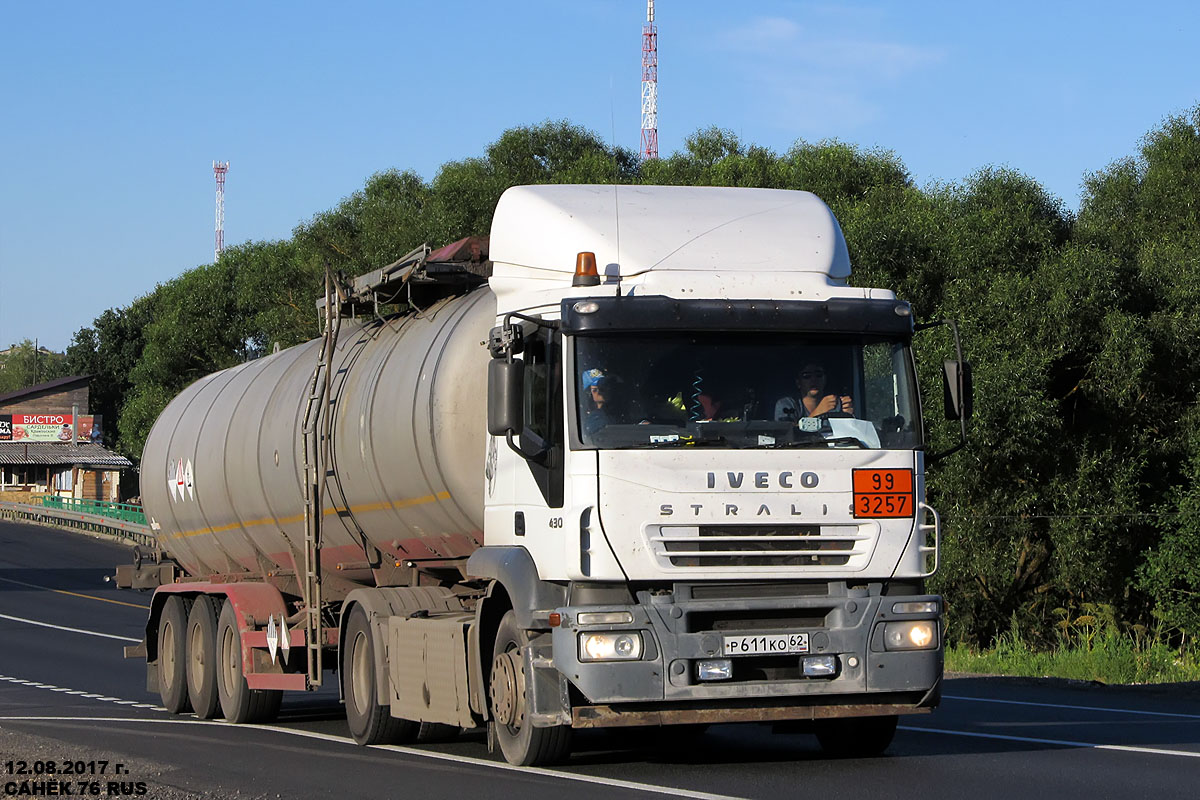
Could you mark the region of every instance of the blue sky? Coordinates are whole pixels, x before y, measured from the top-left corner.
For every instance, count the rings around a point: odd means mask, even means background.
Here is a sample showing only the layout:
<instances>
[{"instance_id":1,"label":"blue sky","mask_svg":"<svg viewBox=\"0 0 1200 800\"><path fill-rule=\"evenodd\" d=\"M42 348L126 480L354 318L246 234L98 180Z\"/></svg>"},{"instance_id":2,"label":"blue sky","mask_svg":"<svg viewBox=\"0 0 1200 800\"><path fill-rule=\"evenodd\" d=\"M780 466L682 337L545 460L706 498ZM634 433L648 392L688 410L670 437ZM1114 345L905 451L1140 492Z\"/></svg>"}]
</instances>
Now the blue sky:
<instances>
[{"instance_id":1,"label":"blue sky","mask_svg":"<svg viewBox=\"0 0 1200 800\"><path fill-rule=\"evenodd\" d=\"M213 159L228 160L225 243L286 238L295 226L361 187L371 173L390 168L412 169L430 180L443 162L477 155L507 127L567 118L636 151L640 140L640 36L645 0L370 2L114 2L9 3L3 3L4 41L0 49L0 347L29 337L58 350L106 308L125 305L157 284L213 258ZM986 165L1006 165L1028 174L1075 210L1083 175L1136 152L1140 138L1169 115L1183 113L1200 102L1194 54L1199 10L1186 2L831 2L658 0L660 152L670 154L696 129L716 125L781 152L797 140L835 139L895 151L920 185L959 181Z\"/></svg>"}]
</instances>

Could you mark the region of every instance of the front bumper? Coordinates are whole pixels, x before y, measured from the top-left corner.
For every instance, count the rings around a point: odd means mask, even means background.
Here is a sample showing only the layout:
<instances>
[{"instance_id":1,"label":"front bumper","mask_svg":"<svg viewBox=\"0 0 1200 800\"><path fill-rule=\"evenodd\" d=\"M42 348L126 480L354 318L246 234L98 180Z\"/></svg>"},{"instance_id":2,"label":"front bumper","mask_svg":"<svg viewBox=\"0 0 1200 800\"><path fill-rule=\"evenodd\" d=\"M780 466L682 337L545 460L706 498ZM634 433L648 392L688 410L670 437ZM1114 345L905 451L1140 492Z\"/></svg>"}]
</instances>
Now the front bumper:
<instances>
[{"instance_id":1,"label":"front bumper","mask_svg":"<svg viewBox=\"0 0 1200 800\"><path fill-rule=\"evenodd\" d=\"M676 584L671 592L638 592L636 604L558 608L562 623L551 632L553 666L586 700L570 708L571 724L580 727L621 725L813 719L836 716L870 716L930 710L937 703L943 664L940 614L894 614L895 603L942 602L935 595L883 594L883 584L849 587L844 581L796 584ZM787 632L809 634L809 655L833 656L837 667L832 676L804 677L800 664L802 655L724 655L724 635L769 635ZM585 631L640 631L644 651L637 661L581 662L578 636ZM938 639L930 650L886 651L883 642L883 625L891 621L937 618ZM729 657L734 665L731 679L701 682L696 674L698 660ZM633 616L633 624L579 626L579 611L627 611Z\"/></svg>"}]
</instances>

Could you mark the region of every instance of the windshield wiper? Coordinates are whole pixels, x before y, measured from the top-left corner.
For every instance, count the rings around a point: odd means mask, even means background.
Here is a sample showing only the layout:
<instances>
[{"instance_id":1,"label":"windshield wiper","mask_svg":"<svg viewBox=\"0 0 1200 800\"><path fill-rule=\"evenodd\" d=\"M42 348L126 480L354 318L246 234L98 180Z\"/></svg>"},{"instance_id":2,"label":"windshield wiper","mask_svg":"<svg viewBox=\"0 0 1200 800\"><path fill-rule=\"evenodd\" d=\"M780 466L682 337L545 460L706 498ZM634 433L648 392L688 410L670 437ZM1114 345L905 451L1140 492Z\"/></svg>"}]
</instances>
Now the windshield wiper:
<instances>
[{"instance_id":1,"label":"windshield wiper","mask_svg":"<svg viewBox=\"0 0 1200 800\"><path fill-rule=\"evenodd\" d=\"M661 441L632 443L628 445L621 445L622 448L650 449L655 448L669 448L689 446L705 447L723 445L727 443L726 437L719 435L710 435L702 437L682 436L675 439L665 439Z\"/></svg>"},{"instance_id":2,"label":"windshield wiper","mask_svg":"<svg viewBox=\"0 0 1200 800\"><path fill-rule=\"evenodd\" d=\"M781 442L769 445L762 445L759 449L796 449L813 448L846 444L852 444L857 446L861 449L871 449L870 445L857 437L849 436L843 436L826 439L817 439L788 442Z\"/></svg>"}]
</instances>

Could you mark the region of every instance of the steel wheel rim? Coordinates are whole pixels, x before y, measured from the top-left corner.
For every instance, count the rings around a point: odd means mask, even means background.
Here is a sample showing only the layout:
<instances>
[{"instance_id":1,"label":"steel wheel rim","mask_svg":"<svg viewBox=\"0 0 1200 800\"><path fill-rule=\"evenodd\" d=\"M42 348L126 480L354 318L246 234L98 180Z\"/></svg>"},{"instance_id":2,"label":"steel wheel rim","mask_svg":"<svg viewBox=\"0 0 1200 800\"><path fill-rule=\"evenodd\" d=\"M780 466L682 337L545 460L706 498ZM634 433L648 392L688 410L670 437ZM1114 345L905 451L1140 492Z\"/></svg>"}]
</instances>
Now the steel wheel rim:
<instances>
[{"instance_id":1,"label":"steel wheel rim","mask_svg":"<svg viewBox=\"0 0 1200 800\"><path fill-rule=\"evenodd\" d=\"M221 653L222 671L227 692L231 694L237 678L236 661L234 654L234 634L231 628L227 628L223 631L221 647Z\"/></svg>"},{"instance_id":2,"label":"steel wheel rim","mask_svg":"<svg viewBox=\"0 0 1200 800\"><path fill-rule=\"evenodd\" d=\"M160 656L163 668L163 672L169 682L174 674L174 670L176 662L176 645L173 627L173 623L169 620L165 620L163 625L162 634L163 641Z\"/></svg>"},{"instance_id":3,"label":"steel wheel rim","mask_svg":"<svg viewBox=\"0 0 1200 800\"><path fill-rule=\"evenodd\" d=\"M366 634L360 630L356 635L351 649L351 695L357 711L364 713L368 706L366 700L369 696L370 687L367 678L369 658L369 651Z\"/></svg>"},{"instance_id":4,"label":"steel wheel rim","mask_svg":"<svg viewBox=\"0 0 1200 800\"><path fill-rule=\"evenodd\" d=\"M189 656L188 660L189 672L193 687L198 689L202 687L204 676L204 666L203 635L199 623L192 626L189 638Z\"/></svg>"}]
</instances>

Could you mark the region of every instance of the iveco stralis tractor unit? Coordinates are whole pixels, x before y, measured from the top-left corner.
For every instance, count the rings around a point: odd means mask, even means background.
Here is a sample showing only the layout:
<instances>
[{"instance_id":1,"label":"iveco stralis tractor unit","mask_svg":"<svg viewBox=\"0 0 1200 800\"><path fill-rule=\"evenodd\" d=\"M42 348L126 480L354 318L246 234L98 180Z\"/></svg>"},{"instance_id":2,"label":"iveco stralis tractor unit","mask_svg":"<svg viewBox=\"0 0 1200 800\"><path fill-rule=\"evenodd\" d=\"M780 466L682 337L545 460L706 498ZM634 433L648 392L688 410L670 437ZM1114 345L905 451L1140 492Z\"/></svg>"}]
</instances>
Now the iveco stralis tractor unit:
<instances>
[{"instance_id":1,"label":"iveco stralis tractor unit","mask_svg":"<svg viewBox=\"0 0 1200 800\"><path fill-rule=\"evenodd\" d=\"M148 679L169 710L245 722L272 717L284 690L310 690L337 676L352 734L361 743L428 739L482 726L512 764L547 763L566 756L576 728L662 725L668 733L713 723L767 722L789 730L811 729L829 752L878 753L890 743L899 714L927 711L937 703L942 672L942 601L924 586L937 567L940 522L924 500L925 440L911 345L915 328L910 307L887 290L852 287L843 232L825 203L807 192L724 188L554 185L510 188L498 203L490 236L411 256L345 284L327 276L323 338L205 377L170 402L148 437L142 462L144 507L161 545L157 560L122 570L121 581L155 589L145 644L129 650L148 661ZM965 419L970 399L969 372L960 357L946 363L947 413Z\"/></svg>"}]
</instances>

